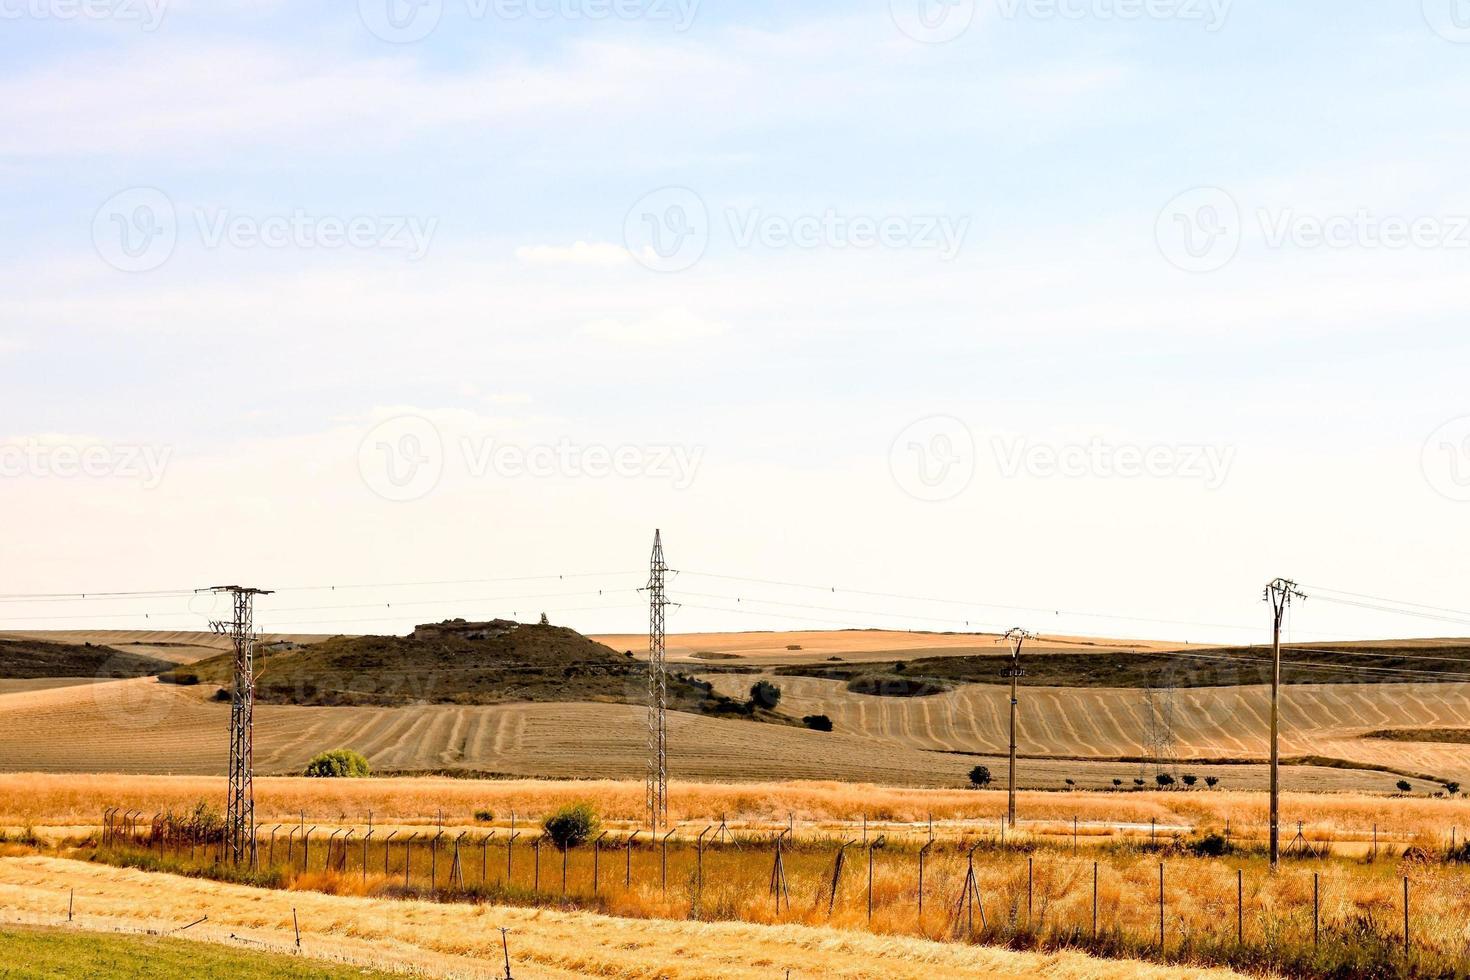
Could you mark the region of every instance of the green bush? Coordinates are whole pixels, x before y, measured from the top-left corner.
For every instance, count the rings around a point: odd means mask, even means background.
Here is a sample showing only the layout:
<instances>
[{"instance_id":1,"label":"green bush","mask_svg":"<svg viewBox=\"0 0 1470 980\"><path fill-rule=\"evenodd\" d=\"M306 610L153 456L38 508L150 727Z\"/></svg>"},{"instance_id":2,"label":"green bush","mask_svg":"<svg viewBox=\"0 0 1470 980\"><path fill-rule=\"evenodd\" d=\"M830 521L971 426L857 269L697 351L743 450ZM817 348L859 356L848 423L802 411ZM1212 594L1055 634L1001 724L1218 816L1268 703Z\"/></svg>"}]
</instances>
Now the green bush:
<instances>
[{"instance_id":1,"label":"green bush","mask_svg":"<svg viewBox=\"0 0 1470 980\"><path fill-rule=\"evenodd\" d=\"M304 771L303 775L309 777L334 778L362 778L370 775L370 766L365 757L356 751L345 749L334 749L317 755L311 759Z\"/></svg>"},{"instance_id":2,"label":"green bush","mask_svg":"<svg viewBox=\"0 0 1470 980\"><path fill-rule=\"evenodd\" d=\"M810 729L818 731L827 732L833 731L833 723L829 716L825 715L809 715L803 717L803 723Z\"/></svg>"},{"instance_id":3,"label":"green bush","mask_svg":"<svg viewBox=\"0 0 1470 980\"><path fill-rule=\"evenodd\" d=\"M476 809L473 815L475 821L485 823L493 822L495 818L493 811L486 809Z\"/></svg>"},{"instance_id":4,"label":"green bush","mask_svg":"<svg viewBox=\"0 0 1470 980\"><path fill-rule=\"evenodd\" d=\"M970 770L969 779L972 785L978 788L982 788L990 784L992 780L992 776L990 771L987 766L981 765L977 765Z\"/></svg>"},{"instance_id":5,"label":"green bush","mask_svg":"<svg viewBox=\"0 0 1470 980\"><path fill-rule=\"evenodd\" d=\"M600 828L600 819L590 803L583 802L565 805L543 820L543 831L561 850L580 846L597 834Z\"/></svg>"}]
</instances>

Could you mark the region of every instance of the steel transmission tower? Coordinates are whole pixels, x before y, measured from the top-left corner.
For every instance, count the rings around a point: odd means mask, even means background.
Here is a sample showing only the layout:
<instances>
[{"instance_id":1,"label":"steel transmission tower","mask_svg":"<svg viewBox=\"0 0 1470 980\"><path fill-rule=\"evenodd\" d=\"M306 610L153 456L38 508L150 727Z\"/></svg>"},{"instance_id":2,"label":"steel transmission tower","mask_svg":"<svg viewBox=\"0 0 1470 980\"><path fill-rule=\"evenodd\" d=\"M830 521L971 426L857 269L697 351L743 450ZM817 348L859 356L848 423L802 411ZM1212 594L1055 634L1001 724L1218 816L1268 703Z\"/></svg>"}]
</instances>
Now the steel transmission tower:
<instances>
[{"instance_id":1,"label":"steel transmission tower","mask_svg":"<svg viewBox=\"0 0 1470 980\"><path fill-rule=\"evenodd\" d=\"M202 590L232 596L233 619L210 624L219 632L228 633L233 639L234 659L231 699L229 778L225 833L225 854L235 864L247 859L251 867L256 865L255 819L253 796L253 714L255 687L253 660L254 643L253 616L254 596L269 595L271 591L237 586L220 586Z\"/></svg>"},{"instance_id":2,"label":"steel transmission tower","mask_svg":"<svg viewBox=\"0 0 1470 980\"><path fill-rule=\"evenodd\" d=\"M1279 698L1281 678L1281 631L1284 617L1294 598L1307 598L1295 582L1284 578L1275 578L1264 589L1264 598L1271 603L1273 612L1273 654L1270 723L1270 778L1269 851L1270 865L1273 872L1279 865Z\"/></svg>"},{"instance_id":3,"label":"steel transmission tower","mask_svg":"<svg viewBox=\"0 0 1470 980\"><path fill-rule=\"evenodd\" d=\"M1024 641L1034 635L1021 628L1014 628L1005 633L1005 639L1009 641L1012 651L1012 662L1002 673L1010 678L1010 725L1009 754L1008 797L1007 823L1014 829L1016 822L1017 742L1017 726L1018 704L1017 690L1018 678L1024 674L1021 668L1019 658Z\"/></svg>"},{"instance_id":4,"label":"steel transmission tower","mask_svg":"<svg viewBox=\"0 0 1470 980\"><path fill-rule=\"evenodd\" d=\"M665 591L666 566L660 532L656 530L651 559L648 586L650 609L648 683L648 761L646 802L650 829L655 832L667 821L668 810L667 787L667 681L665 651L665 617L667 601Z\"/></svg>"}]
</instances>

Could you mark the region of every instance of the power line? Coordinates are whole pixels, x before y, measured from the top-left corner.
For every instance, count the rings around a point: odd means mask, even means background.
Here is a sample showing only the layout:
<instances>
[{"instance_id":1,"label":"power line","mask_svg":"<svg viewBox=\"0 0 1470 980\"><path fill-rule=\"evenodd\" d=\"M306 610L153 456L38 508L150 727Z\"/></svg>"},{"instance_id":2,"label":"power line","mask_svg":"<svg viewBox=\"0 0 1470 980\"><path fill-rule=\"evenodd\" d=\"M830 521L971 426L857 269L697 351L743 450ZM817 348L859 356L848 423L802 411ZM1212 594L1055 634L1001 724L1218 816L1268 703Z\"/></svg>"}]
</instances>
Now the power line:
<instances>
[{"instance_id":1,"label":"power line","mask_svg":"<svg viewBox=\"0 0 1470 980\"><path fill-rule=\"evenodd\" d=\"M1417 608L1438 612L1450 613L1470 618L1470 611L1378 596L1319 586L1304 586L1312 589L1315 597L1324 598L1319 593L1326 592L1343 596Z\"/></svg>"}]
</instances>

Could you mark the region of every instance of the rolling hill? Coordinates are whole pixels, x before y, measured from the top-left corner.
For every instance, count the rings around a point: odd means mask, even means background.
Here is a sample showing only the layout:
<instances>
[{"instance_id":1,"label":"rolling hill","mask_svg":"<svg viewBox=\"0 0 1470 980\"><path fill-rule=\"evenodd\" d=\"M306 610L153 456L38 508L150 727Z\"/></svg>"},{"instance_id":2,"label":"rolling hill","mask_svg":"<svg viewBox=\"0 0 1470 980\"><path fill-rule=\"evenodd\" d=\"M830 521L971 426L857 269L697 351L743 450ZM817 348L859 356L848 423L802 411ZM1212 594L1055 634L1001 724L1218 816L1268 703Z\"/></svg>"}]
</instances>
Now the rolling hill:
<instances>
[{"instance_id":1,"label":"rolling hill","mask_svg":"<svg viewBox=\"0 0 1470 980\"><path fill-rule=\"evenodd\" d=\"M153 675L170 669L174 664L156 658L89 643L75 644L29 639L0 639L0 679L76 678L114 679Z\"/></svg>"}]
</instances>

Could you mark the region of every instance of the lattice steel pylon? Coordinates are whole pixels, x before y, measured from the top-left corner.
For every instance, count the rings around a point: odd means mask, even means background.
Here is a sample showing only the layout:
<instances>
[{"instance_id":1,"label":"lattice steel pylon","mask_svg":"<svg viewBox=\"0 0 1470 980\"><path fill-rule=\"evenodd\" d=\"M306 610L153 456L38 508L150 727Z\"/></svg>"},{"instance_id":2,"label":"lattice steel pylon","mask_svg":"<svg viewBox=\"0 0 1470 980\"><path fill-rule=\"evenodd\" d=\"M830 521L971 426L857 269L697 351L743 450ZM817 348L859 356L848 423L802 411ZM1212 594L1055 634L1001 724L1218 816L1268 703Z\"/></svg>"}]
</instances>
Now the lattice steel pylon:
<instances>
[{"instance_id":1,"label":"lattice steel pylon","mask_svg":"<svg viewBox=\"0 0 1470 980\"><path fill-rule=\"evenodd\" d=\"M234 618L210 624L219 632L229 634L233 639L234 661L231 689L230 751L225 832L225 856L235 864L247 860L253 868L257 863L253 790L253 711L255 694L253 608L254 596L272 594L269 590L232 586L217 586L203 591L231 595Z\"/></svg>"},{"instance_id":2,"label":"lattice steel pylon","mask_svg":"<svg viewBox=\"0 0 1470 980\"><path fill-rule=\"evenodd\" d=\"M667 782L667 679L665 654L665 618L667 602L665 590L665 576L667 571L661 539L661 531L656 530L651 559L648 586L650 609L648 683L648 761L646 799L649 827L655 833L668 819Z\"/></svg>"}]
</instances>

